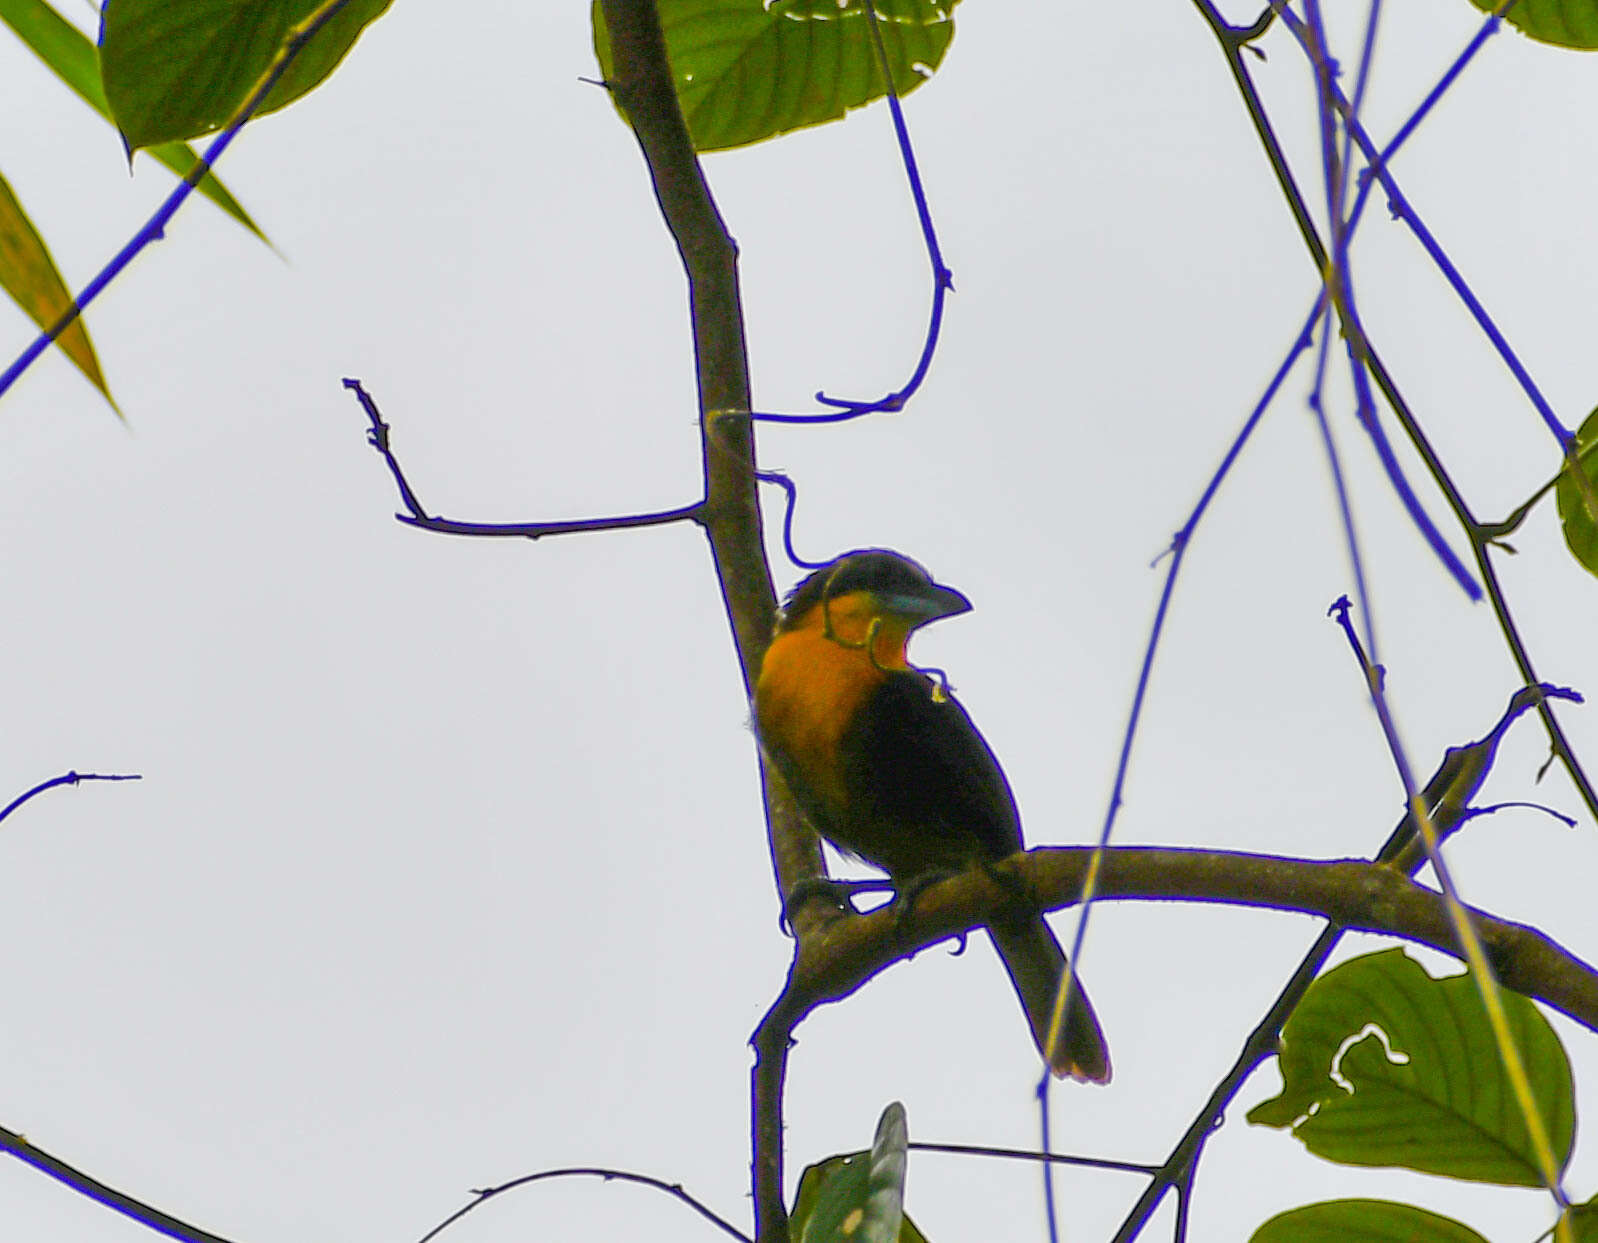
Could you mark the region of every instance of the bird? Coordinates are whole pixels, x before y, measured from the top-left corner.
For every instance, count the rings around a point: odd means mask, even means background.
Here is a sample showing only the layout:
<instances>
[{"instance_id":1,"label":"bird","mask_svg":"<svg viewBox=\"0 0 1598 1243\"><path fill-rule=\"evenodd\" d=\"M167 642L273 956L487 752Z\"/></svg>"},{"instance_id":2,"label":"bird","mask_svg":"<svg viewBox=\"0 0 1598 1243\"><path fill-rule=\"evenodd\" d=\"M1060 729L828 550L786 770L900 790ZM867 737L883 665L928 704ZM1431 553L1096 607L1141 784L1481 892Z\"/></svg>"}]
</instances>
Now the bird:
<instances>
[{"instance_id":1,"label":"bird","mask_svg":"<svg viewBox=\"0 0 1598 1243\"><path fill-rule=\"evenodd\" d=\"M961 592L936 582L921 564L891 549L867 548L845 553L802 578L783 602L756 681L753 717L758 740L812 828L839 850L885 871L899 899L909 905L930 880L974 867L988 867L1024 848L1019 814L1009 783L990 746L945 683L908 664L907 647L911 633L927 623L967 612L973 605ZM1039 910L995 915L987 929L1025 1012L1035 1041L1055 1076L1106 1084L1112 1075L1108 1051L1098 1019L1080 986L1074 986L1065 1024L1051 1056L1048 1035L1067 957Z\"/></svg>"}]
</instances>

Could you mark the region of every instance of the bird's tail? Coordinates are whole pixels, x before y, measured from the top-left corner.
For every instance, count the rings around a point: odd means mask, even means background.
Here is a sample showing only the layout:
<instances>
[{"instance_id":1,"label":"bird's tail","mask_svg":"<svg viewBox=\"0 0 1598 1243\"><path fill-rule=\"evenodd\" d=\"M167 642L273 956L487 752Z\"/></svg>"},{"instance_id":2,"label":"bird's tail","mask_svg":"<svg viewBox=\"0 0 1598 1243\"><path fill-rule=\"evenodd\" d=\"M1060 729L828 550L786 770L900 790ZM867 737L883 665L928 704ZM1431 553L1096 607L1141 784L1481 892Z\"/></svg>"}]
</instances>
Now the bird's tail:
<instances>
[{"instance_id":1,"label":"bird's tail","mask_svg":"<svg viewBox=\"0 0 1598 1243\"><path fill-rule=\"evenodd\" d=\"M1092 1007L1078 981L1073 988L1067 1013L1051 1058L1049 1051L1049 1035L1058 991L1065 974L1067 959L1063 949L1042 916L1024 920L997 922L988 930L1024 1009L1038 1047L1054 1074L1084 1082L1107 1083L1112 1073L1106 1041Z\"/></svg>"}]
</instances>

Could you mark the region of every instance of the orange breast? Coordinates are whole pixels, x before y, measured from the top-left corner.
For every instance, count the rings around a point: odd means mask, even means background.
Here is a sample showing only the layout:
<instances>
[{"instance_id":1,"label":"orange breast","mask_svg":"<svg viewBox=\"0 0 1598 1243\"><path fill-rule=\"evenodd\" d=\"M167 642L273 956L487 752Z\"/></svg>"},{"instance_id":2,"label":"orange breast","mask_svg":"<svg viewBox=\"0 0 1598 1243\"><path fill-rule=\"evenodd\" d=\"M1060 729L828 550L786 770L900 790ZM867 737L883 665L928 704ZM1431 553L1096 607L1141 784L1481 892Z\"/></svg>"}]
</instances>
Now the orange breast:
<instances>
[{"instance_id":1,"label":"orange breast","mask_svg":"<svg viewBox=\"0 0 1598 1243\"><path fill-rule=\"evenodd\" d=\"M846 816L847 798L838 764L838 742L863 700L886 677L863 649L849 647L825 636L818 627L779 634L766 653L755 694L756 716L761 740L788 779L807 816L823 831Z\"/></svg>"}]
</instances>

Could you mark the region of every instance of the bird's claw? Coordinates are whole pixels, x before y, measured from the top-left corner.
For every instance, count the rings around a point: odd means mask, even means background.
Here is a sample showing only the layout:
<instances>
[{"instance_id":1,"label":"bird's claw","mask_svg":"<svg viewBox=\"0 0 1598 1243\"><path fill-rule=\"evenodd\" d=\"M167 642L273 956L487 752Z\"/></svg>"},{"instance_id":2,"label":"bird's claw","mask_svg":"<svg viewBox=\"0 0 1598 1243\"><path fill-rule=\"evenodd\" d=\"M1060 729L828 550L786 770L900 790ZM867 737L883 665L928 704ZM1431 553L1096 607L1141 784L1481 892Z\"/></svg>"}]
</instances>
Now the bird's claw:
<instances>
[{"instance_id":1,"label":"bird's claw","mask_svg":"<svg viewBox=\"0 0 1598 1243\"><path fill-rule=\"evenodd\" d=\"M908 879L904 885L897 891L896 908L896 930L902 931L904 927L913 917L915 904L926 890L958 873L952 871L939 869L921 873Z\"/></svg>"},{"instance_id":2,"label":"bird's claw","mask_svg":"<svg viewBox=\"0 0 1598 1243\"><path fill-rule=\"evenodd\" d=\"M779 925L786 932L792 936L794 912L813 899L824 898L834 910L854 914L858 913L852 902L855 893L880 891L893 888L890 882L878 880L839 880L823 876L801 878L789 892L784 902Z\"/></svg>"}]
</instances>

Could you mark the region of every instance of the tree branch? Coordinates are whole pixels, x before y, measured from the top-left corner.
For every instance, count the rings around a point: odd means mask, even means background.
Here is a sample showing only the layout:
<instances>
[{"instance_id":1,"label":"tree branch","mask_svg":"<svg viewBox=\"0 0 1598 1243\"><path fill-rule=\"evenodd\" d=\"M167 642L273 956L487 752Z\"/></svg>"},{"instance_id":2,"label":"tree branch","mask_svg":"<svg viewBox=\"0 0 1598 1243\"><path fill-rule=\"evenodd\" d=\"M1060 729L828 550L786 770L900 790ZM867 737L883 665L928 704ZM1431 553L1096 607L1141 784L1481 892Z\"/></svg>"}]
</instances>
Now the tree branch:
<instances>
[{"instance_id":1,"label":"tree branch","mask_svg":"<svg viewBox=\"0 0 1598 1243\"><path fill-rule=\"evenodd\" d=\"M1459 953L1440 893L1407 879L1390 865L1351 860L1324 861L1228 851L1124 846L1105 849L1094 900L1187 901L1239 905L1318 916L1347 929L1396 936L1458 957ZM1014 905L1014 889L976 869L928 888L917 897L913 915L902 916L896 905L835 923L802 943L787 985L761 1025L792 1029L817 1005L843 999L888 966L948 938L978 929ZM1548 1005L1598 1032L1598 971L1530 927L1467 908L1502 984ZM1041 847L1018 854L998 866L1030 892L1043 910L1058 909L1076 903L1094 851L1091 847Z\"/></svg>"},{"instance_id":2,"label":"tree branch","mask_svg":"<svg viewBox=\"0 0 1598 1243\"><path fill-rule=\"evenodd\" d=\"M737 250L715 206L680 111L654 0L601 0L614 58L613 79L607 83L638 137L661 210L681 256L689 286L701 420L705 494L701 519L708 537L747 692L752 690L775 618L775 595L765 558L755 470L745 338L737 272ZM819 848L773 774L766 775L773 861L783 895L801 878L821 874Z\"/></svg>"},{"instance_id":3,"label":"tree branch","mask_svg":"<svg viewBox=\"0 0 1598 1243\"><path fill-rule=\"evenodd\" d=\"M679 106L654 0L601 0L615 64L608 86L639 140L660 209L678 249L688 280L700 408L709 537L747 688L751 690L774 618L775 595L765 561L756 491L747 356L737 269L737 251L710 193Z\"/></svg>"},{"instance_id":4,"label":"tree branch","mask_svg":"<svg viewBox=\"0 0 1598 1243\"><path fill-rule=\"evenodd\" d=\"M1400 831L1389 844L1394 862L1322 861L1236 852L1146 847L1103 847L1093 901L1134 900L1214 902L1301 913L1329 919L1338 930L1388 934L1459 956L1442 894L1410 881L1399 869L1419 865ZM1015 855L999 866L1011 874L1004 884L978 869L944 881L918 894L912 916L902 916L897 902L866 915L840 919L801 940L788 980L752 1036L757 1058L756 1091L779 1098L794 1030L815 1007L847 997L884 969L948 938L973 931L1014 906L1016 882L1026 887L1042 909L1057 909L1077 902L1096 849L1089 847L1041 847ZM1598 971L1531 928L1466 907L1500 983L1538 1000L1598 1032ZM756 1194L781 1198L780 1113L768 1118L777 1134L757 1137ZM1224 1086L1229 1091L1268 1054L1263 1033L1274 1034L1291 1003L1284 1001L1259 1027ZM1209 1128L1196 1123L1166 1166L1178 1182L1188 1175ZM1303 992L1319 965L1307 961L1283 995ZM774 1169L759 1163L762 1139L779 1154ZM1163 1179L1147 1193L1149 1212L1168 1182ZM1137 1231L1124 1226L1117 1239L1131 1238Z\"/></svg>"},{"instance_id":5,"label":"tree branch","mask_svg":"<svg viewBox=\"0 0 1598 1243\"><path fill-rule=\"evenodd\" d=\"M0 1127L0 1152L6 1152L84 1196L137 1222L145 1227L186 1243L231 1243L227 1239L199 1228L105 1184L31 1144L24 1135Z\"/></svg>"},{"instance_id":6,"label":"tree branch","mask_svg":"<svg viewBox=\"0 0 1598 1243\"><path fill-rule=\"evenodd\" d=\"M600 0L614 61L608 86L639 141L661 211L679 251L688 281L698 388L705 494L700 519L708 538L747 693L753 689L775 617L775 594L766 560L758 500L746 346L737 270L737 249L716 208L682 116L654 0ZM763 1243L787 1243L787 1219L782 1196L781 1089L786 1057L786 1039L775 1047L758 1046L751 1095L756 1232ZM770 850L780 898L786 896L801 878L822 874L820 849L778 776L762 764ZM802 938L825 921L823 904L811 903L795 915L795 929Z\"/></svg>"}]
</instances>

